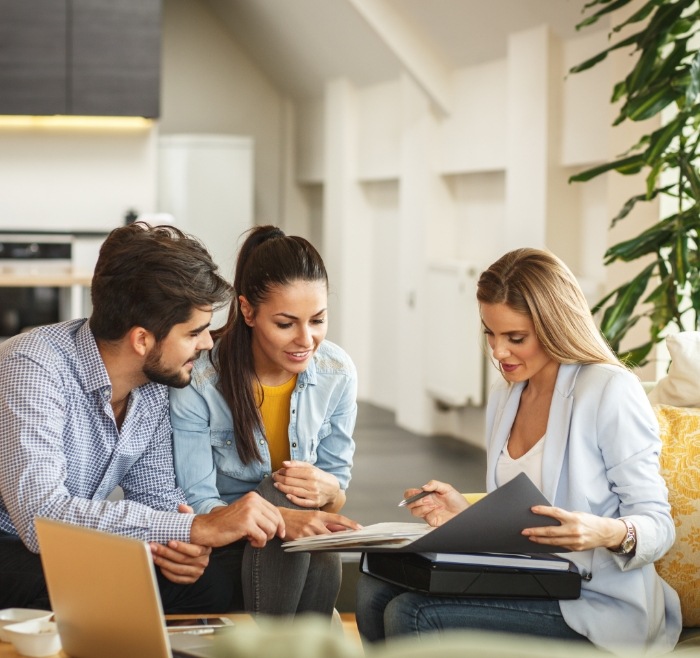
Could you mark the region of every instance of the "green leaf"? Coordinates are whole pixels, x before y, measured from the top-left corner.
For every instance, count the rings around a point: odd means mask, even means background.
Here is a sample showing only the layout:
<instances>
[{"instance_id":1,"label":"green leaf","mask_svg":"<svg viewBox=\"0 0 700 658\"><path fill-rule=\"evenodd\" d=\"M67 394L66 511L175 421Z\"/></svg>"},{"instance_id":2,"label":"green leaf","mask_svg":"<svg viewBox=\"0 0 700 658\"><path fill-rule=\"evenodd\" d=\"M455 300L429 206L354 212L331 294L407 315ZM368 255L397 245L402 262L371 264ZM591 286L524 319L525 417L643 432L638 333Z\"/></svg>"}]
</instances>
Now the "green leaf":
<instances>
[{"instance_id":1,"label":"green leaf","mask_svg":"<svg viewBox=\"0 0 700 658\"><path fill-rule=\"evenodd\" d=\"M665 84L651 92L632 98L628 98L628 100L621 110L621 114L634 121L642 121L652 117L669 105L677 100L680 94L676 91ZM617 119L615 123L621 123Z\"/></svg>"},{"instance_id":2,"label":"green leaf","mask_svg":"<svg viewBox=\"0 0 700 658\"><path fill-rule=\"evenodd\" d=\"M671 143L681 132L687 118L686 114L680 113L671 121L665 126L653 132L649 141L649 146L645 154L645 160L647 164L651 164L657 161L661 155Z\"/></svg>"},{"instance_id":3,"label":"green leaf","mask_svg":"<svg viewBox=\"0 0 700 658\"><path fill-rule=\"evenodd\" d=\"M610 102L613 104L617 102L621 98L627 94L627 88L626 81L623 80L615 84L611 98Z\"/></svg>"},{"instance_id":4,"label":"green leaf","mask_svg":"<svg viewBox=\"0 0 700 658\"><path fill-rule=\"evenodd\" d=\"M669 275L667 275L662 277L660 282L654 290L644 299L644 303L650 303L655 304L659 302L665 302L668 288L673 285L673 278Z\"/></svg>"},{"instance_id":5,"label":"green leaf","mask_svg":"<svg viewBox=\"0 0 700 658\"><path fill-rule=\"evenodd\" d=\"M681 171L688 181L691 187L693 194L693 196L696 201L700 200L700 179L696 170L688 161L687 159L682 157L680 160L679 165Z\"/></svg>"},{"instance_id":6,"label":"green leaf","mask_svg":"<svg viewBox=\"0 0 700 658\"><path fill-rule=\"evenodd\" d=\"M660 245L667 245L674 234L673 228L662 222L652 226L635 237L618 243L608 248L605 254L604 260L604 264L608 265L613 262L620 260L627 262L634 260L648 254L657 254Z\"/></svg>"},{"instance_id":7,"label":"green leaf","mask_svg":"<svg viewBox=\"0 0 700 658\"><path fill-rule=\"evenodd\" d=\"M606 309L600 328L611 343L623 328L629 329L632 325L629 323L637 321L631 316L635 308L646 289L652 273L657 263L652 263L645 268L627 284L620 287L616 296L614 305Z\"/></svg>"},{"instance_id":8,"label":"green leaf","mask_svg":"<svg viewBox=\"0 0 700 658\"><path fill-rule=\"evenodd\" d=\"M687 44L689 37L676 39L670 53L664 58L659 53L650 71L650 75L646 79L645 84L648 85L654 84L658 79L663 84L669 85L672 77L687 54Z\"/></svg>"},{"instance_id":9,"label":"green leaf","mask_svg":"<svg viewBox=\"0 0 700 658\"><path fill-rule=\"evenodd\" d=\"M659 57L659 52L656 46L644 50L630 73L626 78L626 83L629 96L633 96L637 91L642 90L647 86L654 71L655 62Z\"/></svg>"},{"instance_id":10,"label":"green leaf","mask_svg":"<svg viewBox=\"0 0 700 658\"><path fill-rule=\"evenodd\" d=\"M584 171L570 177L568 182L583 182L591 179L603 173L613 170L623 174L630 174L637 173L641 170L645 163L644 155L642 153L631 156L597 166Z\"/></svg>"},{"instance_id":11,"label":"green leaf","mask_svg":"<svg viewBox=\"0 0 700 658\"><path fill-rule=\"evenodd\" d=\"M656 185L658 181L658 177L665 166L664 160L658 160L651 168L646 180L646 199L650 200L656 196Z\"/></svg>"},{"instance_id":12,"label":"green leaf","mask_svg":"<svg viewBox=\"0 0 700 658\"><path fill-rule=\"evenodd\" d=\"M631 368L642 366L647 363L647 358L655 342L650 341L628 351L618 353L618 358L626 365Z\"/></svg>"},{"instance_id":13,"label":"green leaf","mask_svg":"<svg viewBox=\"0 0 700 658\"><path fill-rule=\"evenodd\" d=\"M675 36L684 35L691 31L696 24L698 17L698 13L694 12L693 14L683 16L675 22L669 33Z\"/></svg>"},{"instance_id":14,"label":"green leaf","mask_svg":"<svg viewBox=\"0 0 700 658\"><path fill-rule=\"evenodd\" d=\"M679 286L684 286L687 278L688 264L687 245L687 241L681 232L676 233L676 243L672 250L671 262L674 262L674 273Z\"/></svg>"},{"instance_id":15,"label":"green leaf","mask_svg":"<svg viewBox=\"0 0 700 658\"><path fill-rule=\"evenodd\" d=\"M613 32L618 32L629 24L642 21L659 5L658 0L651 0L643 6L622 23L613 28Z\"/></svg>"},{"instance_id":16,"label":"green leaf","mask_svg":"<svg viewBox=\"0 0 700 658\"><path fill-rule=\"evenodd\" d=\"M590 68L599 62L605 59L610 52L622 48L635 44L644 36L644 32L639 32L611 46L598 54L578 65L573 67L569 71L569 73L576 73L581 72Z\"/></svg>"},{"instance_id":17,"label":"green leaf","mask_svg":"<svg viewBox=\"0 0 700 658\"><path fill-rule=\"evenodd\" d=\"M632 0L615 0L612 2L607 4L607 6L597 12L578 25L589 24L591 22L595 22L601 17L607 14L617 10L624 6L628 4Z\"/></svg>"},{"instance_id":18,"label":"green leaf","mask_svg":"<svg viewBox=\"0 0 700 658\"><path fill-rule=\"evenodd\" d=\"M659 194L664 192L670 188L670 186L653 190L651 194L643 194L634 196L627 200L621 209L611 222L610 228L614 228L616 224L630 213L638 202L643 202L650 201L656 198Z\"/></svg>"},{"instance_id":19,"label":"green leaf","mask_svg":"<svg viewBox=\"0 0 700 658\"><path fill-rule=\"evenodd\" d=\"M589 2L584 5L583 9L584 13L588 9L597 5L608 5L613 1L618 9L633 0L596 0L598 1ZM591 15L576 25L576 31L588 25L593 24L604 14L598 11L596 14ZM614 9L609 9L605 13L608 13Z\"/></svg>"},{"instance_id":20,"label":"green leaf","mask_svg":"<svg viewBox=\"0 0 700 658\"><path fill-rule=\"evenodd\" d=\"M691 63L690 70L690 81L686 89L685 99L688 106L692 106L696 101L700 92L700 52L697 52Z\"/></svg>"}]
</instances>

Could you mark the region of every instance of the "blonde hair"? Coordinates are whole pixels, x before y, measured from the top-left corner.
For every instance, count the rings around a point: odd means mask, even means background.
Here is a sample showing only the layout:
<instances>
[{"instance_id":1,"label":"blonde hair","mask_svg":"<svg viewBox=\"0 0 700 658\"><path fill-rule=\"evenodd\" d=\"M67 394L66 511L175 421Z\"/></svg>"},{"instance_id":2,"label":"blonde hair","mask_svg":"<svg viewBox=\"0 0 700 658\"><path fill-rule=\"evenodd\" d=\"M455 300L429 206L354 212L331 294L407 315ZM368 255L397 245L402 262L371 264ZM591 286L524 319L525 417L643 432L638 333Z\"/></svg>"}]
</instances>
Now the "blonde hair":
<instances>
[{"instance_id":1,"label":"blonde hair","mask_svg":"<svg viewBox=\"0 0 700 658\"><path fill-rule=\"evenodd\" d=\"M481 274L477 286L477 298L480 304L505 304L515 311L526 315L532 320L538 340L549 357L562 364L583 363L603 363L622 365L600 332L593 319L588 304L576 279L567 266L553 254L547 251L529 248L520 248L505 254Z\"/></svg>"}]
</instances>

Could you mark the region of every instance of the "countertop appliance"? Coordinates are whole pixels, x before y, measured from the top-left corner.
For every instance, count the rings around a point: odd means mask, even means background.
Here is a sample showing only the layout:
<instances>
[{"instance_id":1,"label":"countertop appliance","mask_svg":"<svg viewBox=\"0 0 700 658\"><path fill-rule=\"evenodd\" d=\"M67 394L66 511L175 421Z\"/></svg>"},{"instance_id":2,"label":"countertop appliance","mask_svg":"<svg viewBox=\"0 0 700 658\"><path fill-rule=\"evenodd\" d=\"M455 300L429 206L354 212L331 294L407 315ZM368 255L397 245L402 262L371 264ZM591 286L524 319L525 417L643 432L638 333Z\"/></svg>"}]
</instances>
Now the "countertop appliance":
<instances>
[{"instance_id":1,"label":"countertop appliance","mask_svg":"<svg viewBox=\"0 0 700 658\"><path fill-rule=\"evenodd\" d=\"M0 287L0 337L8 337L30 327L59 321L61 317L61 294L59 288L50 285L30 286L20 284L26 277L39 275L45 278L54 275L58 276L70 273L72 266L72 243L71 236L61 235L0 232L0 279L3 283ZM16 278L18 285L13 285Z\"/></svg>"}]
</instances>

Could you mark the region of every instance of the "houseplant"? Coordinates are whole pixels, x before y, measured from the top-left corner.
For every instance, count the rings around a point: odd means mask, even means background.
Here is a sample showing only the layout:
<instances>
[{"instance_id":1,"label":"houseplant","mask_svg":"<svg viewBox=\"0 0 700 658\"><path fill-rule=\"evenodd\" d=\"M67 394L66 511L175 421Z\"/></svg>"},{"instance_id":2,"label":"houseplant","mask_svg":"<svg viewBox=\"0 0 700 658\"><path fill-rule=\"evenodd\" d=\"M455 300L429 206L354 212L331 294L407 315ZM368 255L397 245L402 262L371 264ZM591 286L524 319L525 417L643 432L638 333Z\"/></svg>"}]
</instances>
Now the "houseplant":
<instances>
[{"instance_id":1,"label":"houseplant","mask_svg":"<svg viewBox=\"0 0 700 658\"><path fill-rule=\"evenodd\" d=\"M697 0L590 0L583 9L592 13L576 27L581 28L630 4L634 12L612 28L613 34L633 32L571 70L574 74L593 67L614 50L632 47L637 55L629 74L614 86L611 103L620 103L619 113L613 124L649 119L664 111L662 126L643 137L626 152L613 161L597 166L571 177L570 181L586 181L612 170L623 175L646 172L645 189L628 199L612 221L612 226L632 213L637 205L665 197L671 200L673 210L658 222L635 237L613 245L604 254L605 265L618 261L632 262L645 256L644 264L631 279L614 290L596 304L594 312L602 311L601 330L620 357L632 364L643 365L652 348L670 328L698 329L700 318L700 173L699 169L700 115L700 35L700 7ZM631 327L644 317L649 319L649 341L620 353L620 343Z\"/></svg>"}]
</instances>

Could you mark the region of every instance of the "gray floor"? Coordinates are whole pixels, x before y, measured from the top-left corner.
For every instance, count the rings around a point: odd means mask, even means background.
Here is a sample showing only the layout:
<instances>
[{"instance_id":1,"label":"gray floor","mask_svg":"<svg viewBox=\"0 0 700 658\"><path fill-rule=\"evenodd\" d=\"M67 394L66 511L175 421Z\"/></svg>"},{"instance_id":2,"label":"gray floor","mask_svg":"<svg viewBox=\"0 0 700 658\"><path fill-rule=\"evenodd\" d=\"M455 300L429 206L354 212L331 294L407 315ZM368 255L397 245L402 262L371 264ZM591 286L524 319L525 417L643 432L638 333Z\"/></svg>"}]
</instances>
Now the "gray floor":
<instances>
[{"instance_id":1,"label":"gray floor","mask_svg":"<svg viewBox=\"0 0 700 658\"><path fill-rule=\"evenodd\" d=\"M485 452L452 437L442 436L421 436L397 427L392 413L366 403L360 403L355 434L356 449L352 477L343 513L364 525L385 521L416 521L407 511L396 506L405 489L422 485L431 479L437 479L451 484L461 491L483 491L485 486ZM353 612L355 585L358 573L358 554L344 554L343 584L337 606L339 612Z\"/></svg>"},{"instance_id":2,"label":"gray floor","mask_svg":"<svg viewBox=\"0 0 700 658\"><path fill-rule=\"evenodd\" d=\"M407 511L396 506L406 488L419 487L431 479L435 479L450 483L461 491L483 491L485 484L485 452L452 437L442 436L421 436L399 428L395 423L393 413L365 403L360 403L355 434L356 449L351 481L343 513L365 525L383 521L409 521L414 520Z\"/></svg>"}]
</instances>

